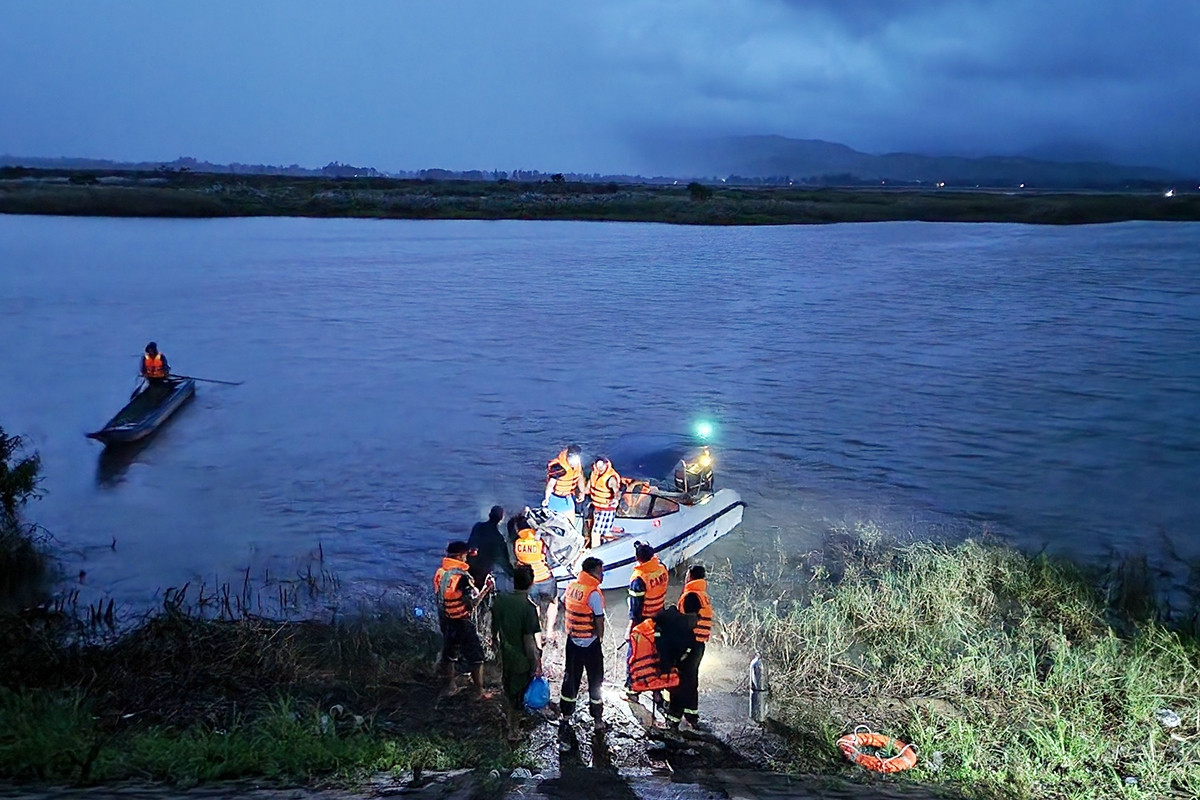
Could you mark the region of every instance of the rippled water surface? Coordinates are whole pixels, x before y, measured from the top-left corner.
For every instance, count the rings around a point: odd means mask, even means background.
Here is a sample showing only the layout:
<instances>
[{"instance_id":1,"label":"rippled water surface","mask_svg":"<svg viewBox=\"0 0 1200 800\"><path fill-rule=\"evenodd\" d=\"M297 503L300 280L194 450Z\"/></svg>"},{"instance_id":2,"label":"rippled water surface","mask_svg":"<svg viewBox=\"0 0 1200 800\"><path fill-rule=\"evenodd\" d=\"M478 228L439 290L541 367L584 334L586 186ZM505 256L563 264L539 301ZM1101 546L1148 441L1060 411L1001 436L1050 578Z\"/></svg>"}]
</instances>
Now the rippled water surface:
<instances>
[{"instance_id":1,"label":"rippled water surface","mask_svg":"<svg viewBox=\"0 0 1200 800\"><path fill-rule=\"evenodd\" d=\"M546 459L571 439L589 451L634 450L706 417L717 423L718 482L741 490L748 507L743 526L705 554L740 561L748 548L810 547L830 528L866 522L916 536L962 535L988 527L1021 546L1101 560L1115 552L1145 552L1179 584L1200 545L1200 225L1132 224L1067 228L917 223L722 229L626 224L255 219L196 221L37 218L0 216L0 427L26 435L44 457L46 497L27 512L53 533L70 581L83 569L85 589L139 605L165 586L236 579L244 570L293 570L319 548L344 584L375 591L390 584L423 582L446 538L464 534L487 506L537 500ZM141 347L157 339L178 372L240 381L239 388L199 383L197 397L144 447L113 457L82 435L101 426L129 397Z\"/></svg>"}]
</instances>

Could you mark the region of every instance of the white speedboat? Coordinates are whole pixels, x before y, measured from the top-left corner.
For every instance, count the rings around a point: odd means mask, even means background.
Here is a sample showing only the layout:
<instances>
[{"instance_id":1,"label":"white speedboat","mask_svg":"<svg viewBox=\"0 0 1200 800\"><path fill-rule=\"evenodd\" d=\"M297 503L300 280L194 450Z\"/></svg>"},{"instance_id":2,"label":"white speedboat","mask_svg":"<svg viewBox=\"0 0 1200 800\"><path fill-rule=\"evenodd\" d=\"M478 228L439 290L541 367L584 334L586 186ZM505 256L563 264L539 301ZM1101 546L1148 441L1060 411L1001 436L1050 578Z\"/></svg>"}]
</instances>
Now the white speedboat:
<instances>
[{"instance_id":1,"label":"white speedboat","mask_svg":"<svg viewBox=\"0 0 1200 800\"><path fill-rule=\"evenodd\" d=\"M567 515L533 508L527 517L550 547L549 565L561 591L576 577L583 559L592 555L604 561L604 574L601 588L606 590L628 587L635 563L634 543L643 542L653 547L660 561L669 569L691 558L742 522L744 504L737 491L725 488L713 490L712 457L706 447L691 457L681 460L675 471L675 486L671 489L662 488L640 480L622 492L610 537L593 548L586 547L582 515L573 524Z\"/></svg>"}]
</instances>

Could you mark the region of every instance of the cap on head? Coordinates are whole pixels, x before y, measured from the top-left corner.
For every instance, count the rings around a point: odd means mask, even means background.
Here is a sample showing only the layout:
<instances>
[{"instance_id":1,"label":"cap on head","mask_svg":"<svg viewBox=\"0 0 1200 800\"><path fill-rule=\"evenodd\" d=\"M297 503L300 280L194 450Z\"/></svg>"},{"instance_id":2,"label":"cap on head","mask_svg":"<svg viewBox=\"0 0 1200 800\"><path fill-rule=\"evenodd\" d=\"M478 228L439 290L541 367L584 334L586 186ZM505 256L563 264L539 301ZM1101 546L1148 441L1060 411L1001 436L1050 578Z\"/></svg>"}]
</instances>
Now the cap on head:
<instances>
[{"instance_id":1,"label":"cap on head","mask_svg":"<svg viewBox=\"0 0 1200 800\"><path fill-rule=\"evenodd\" d=\"M653 558L655 554L654 548L647 544L642 542L634 542L635 556L639 562L646 562Z\"/></svg>"},{"instance_id":2,"label":"cap on head","mask_svg":"<svg viewBox=\"0 0 1200 800\"><path fill-rule=\"evenodd\" d=\"M503 519L504 513L503 507L499 505L495 505L490 509L489 516L489 521L498 522Z\"/></svg>"},{"instance_id":3,"label":"cap on head","mask_svg":"<svg viewBox=\"0 0 1200 800\"><path fill-rule=\"evenodd\" d=\"M611 464L611 460L606 456L600 455L595 458L595 464L605 464L606 466Z\"/></svg>"},{"instance_id":4,"label":"cap on head","mask_svg":"<svg viewBox=\"0 0 1200 800\"><path fill-rule=\"evenodd\" d=\"M446 554L450 556L459 556L466 555L469 551L469 546L467 542L459 540L449 542L446 548Z\"/></svg>"}]
</instances>

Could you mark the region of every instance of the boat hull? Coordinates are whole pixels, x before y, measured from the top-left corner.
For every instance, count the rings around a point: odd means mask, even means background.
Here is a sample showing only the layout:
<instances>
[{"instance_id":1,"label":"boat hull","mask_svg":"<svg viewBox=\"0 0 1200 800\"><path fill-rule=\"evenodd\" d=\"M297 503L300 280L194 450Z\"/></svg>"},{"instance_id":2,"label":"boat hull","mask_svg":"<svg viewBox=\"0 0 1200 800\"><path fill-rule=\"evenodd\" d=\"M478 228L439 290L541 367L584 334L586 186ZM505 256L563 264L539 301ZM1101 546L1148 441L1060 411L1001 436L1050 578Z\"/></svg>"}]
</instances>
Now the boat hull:
<instances>
[{"instance_id":1,"label":"boat hull","mask_svg":"<svg viewBox=\"0 0 1200 800\"><path fill-rule=\"evenodd\" d=\"M741 523L745 504L733 489L721 489L694 504L666 517L651 519L628 519L618 517L614 524L614 532L619 528L622 534L614 540L584 551L573 562L556 565L552 571L560 590L575 579L580 561L589 555L599 558L605 563L601 589L608 590L628 587L636 561L633 545L635 541L645 542L653 547L661 562L669 569L690 559Z\"/></svg>"},{"instance_id":2,"label":"boat hull","mask_svg":"<svg viewBox=\"0 0 1200 800\"><path fill-rule=\"evenodd\" d=\"M195 387L194 380L184 379L169 385L160 387L150 386L136 396L99 431L88 433L88 437L110 445L129 443L144 439L155 431L194 395Z\"/></svg>"}]
</instances>

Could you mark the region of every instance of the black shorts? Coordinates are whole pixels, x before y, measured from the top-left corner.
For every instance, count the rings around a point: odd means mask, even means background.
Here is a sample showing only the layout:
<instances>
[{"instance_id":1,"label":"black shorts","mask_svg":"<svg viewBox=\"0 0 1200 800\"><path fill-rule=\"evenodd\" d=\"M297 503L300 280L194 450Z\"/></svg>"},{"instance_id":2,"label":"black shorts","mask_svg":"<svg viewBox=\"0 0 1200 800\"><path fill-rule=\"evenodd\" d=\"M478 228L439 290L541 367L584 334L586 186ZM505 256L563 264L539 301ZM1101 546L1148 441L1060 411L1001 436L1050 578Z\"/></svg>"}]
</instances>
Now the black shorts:
<instances>
[{"instance_id":1,"label":"black shorts","mask_svg":"<svg viewBox=\"0 0 1200 800\"><path fill-rule=\"evenodd\" d=\"M483 663L485 659L481 642L472 619L469 617L460 619L441 619L441 629L443 637L442 665L454 661L463 661L473 666Z\"/></svg>"}]
</instances>

